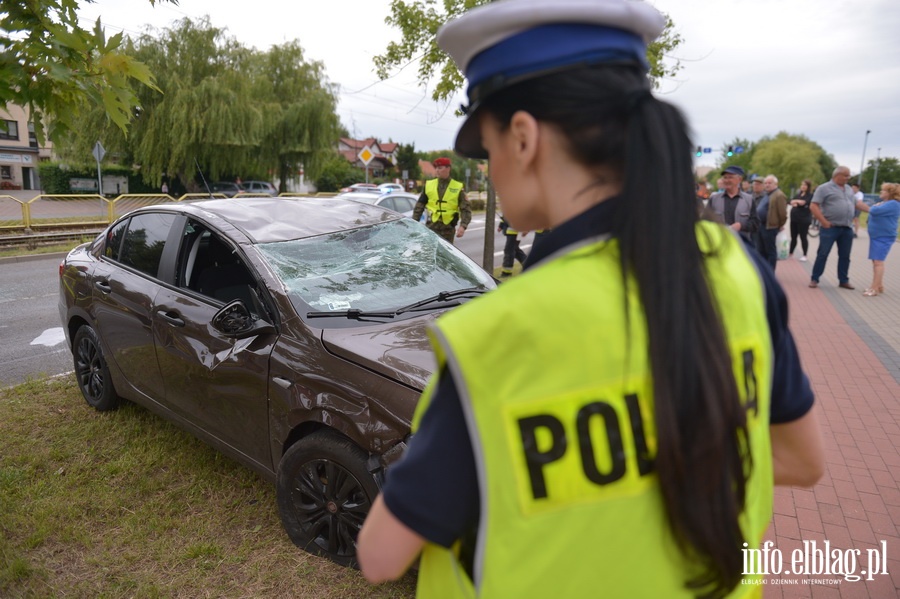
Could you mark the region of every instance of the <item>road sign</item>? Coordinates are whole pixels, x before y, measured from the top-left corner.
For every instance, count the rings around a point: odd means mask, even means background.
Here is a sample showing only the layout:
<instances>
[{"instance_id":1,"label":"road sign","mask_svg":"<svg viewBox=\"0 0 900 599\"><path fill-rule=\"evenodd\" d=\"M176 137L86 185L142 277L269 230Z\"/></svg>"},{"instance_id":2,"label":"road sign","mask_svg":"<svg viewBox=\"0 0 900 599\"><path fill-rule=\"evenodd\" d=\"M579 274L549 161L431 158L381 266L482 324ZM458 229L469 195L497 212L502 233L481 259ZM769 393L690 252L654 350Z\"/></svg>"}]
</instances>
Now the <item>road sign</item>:
<instances>
[{"instance_id":1,"label":"road sign","mask_svg":"<svg viewBox=\"0 0 900 599\"><path fill-rule=\"evenodd\" d=\"M92 153L96 160L98 162L102 161L106 153L99 139L95 144L92 150Z\"/></svg>"},{"instance_id":2,"label":"road sign","mask_svg":"<svg viewBox=\"0 0 900 599\"><path fill-rule=\"evenodd\" d=\"M375 156L374 152L369 148L371 147L366 146L359 152L358 157L363 163L366 167L373 160Z\"/></svg>"},{"instance_id":3,"label":"road sign","mask_svg":"<svg viewBox=\"0 0 900 599\"><path fill-rule=\"evenodd\" d=\"M703 148L703 153L707 153L708 154L712 153L712 148L710 147L707 147Z\"/></svg>"}]
</instances>

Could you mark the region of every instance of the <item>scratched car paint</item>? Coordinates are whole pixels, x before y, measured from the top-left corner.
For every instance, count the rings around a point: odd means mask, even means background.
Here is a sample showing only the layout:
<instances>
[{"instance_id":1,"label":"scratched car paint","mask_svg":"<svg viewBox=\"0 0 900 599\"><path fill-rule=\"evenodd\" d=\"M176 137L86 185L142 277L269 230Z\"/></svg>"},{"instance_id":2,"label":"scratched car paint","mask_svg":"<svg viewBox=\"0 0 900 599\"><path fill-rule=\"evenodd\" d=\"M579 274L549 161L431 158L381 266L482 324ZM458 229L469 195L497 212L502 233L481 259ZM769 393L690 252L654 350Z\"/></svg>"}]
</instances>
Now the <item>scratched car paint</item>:
<instances>
[{"instance_id":1,"label":"scratched car paint","mask_svg":"<svg viewBox=\"0 0 900 599\"><path fill-rule=\"evenodd\" d=\"M60 313L75 366L75 376L88 404L99 410L114 409L123 399L141 404L275 482L280 515L287 533L298 546L344 565L355 565L355 536L380 486L386 467L403 452L415 403L434 365L424 329L442 312L494 288L494 280L458 250L418 224L392 211L347 200L302 198L241 198L144 207L117 220L93 242L72 250L60 265Z\"/></svg>"}]
</instances>

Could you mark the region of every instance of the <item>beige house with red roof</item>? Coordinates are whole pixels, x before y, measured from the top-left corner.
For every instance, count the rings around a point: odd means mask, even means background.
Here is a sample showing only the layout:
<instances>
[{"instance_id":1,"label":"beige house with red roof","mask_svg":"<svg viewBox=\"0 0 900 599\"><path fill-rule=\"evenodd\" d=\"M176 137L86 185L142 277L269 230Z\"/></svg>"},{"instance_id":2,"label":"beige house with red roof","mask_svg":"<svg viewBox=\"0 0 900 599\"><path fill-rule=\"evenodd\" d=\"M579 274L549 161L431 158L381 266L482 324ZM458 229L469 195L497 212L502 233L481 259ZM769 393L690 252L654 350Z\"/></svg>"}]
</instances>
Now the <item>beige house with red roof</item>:
<instances>
[{"instance_id":1,"label":"beige house with red roof","mask_svg":"<svg viewBox=\"0 0 900 599\"><path fill-rule=\"evenodd\" d=\"M364 170L366 166L358 156L366 147L374 155L368 165L368 169L374 177L384 176L385 171L395 167L397 160L396 154L399 147L399 143L391 142L382 143L375 138L370 137L362 140L357 140L349 138L340 138L338 146L338 152L354 166Z\"/></svg>"}]
</instances>

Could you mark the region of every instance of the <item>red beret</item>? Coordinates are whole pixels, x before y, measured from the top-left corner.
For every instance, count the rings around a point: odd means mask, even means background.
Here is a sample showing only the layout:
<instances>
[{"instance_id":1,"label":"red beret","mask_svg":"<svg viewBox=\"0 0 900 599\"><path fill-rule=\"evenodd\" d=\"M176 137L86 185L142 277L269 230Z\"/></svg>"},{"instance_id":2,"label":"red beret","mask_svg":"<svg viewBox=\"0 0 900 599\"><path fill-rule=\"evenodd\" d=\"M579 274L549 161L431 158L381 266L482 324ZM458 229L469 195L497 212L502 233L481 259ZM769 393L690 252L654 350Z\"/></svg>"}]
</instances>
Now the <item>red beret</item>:
<instances>
[{"instance_id":1,"label":"red beret","mask_svg":"<svg viewBox=\"0 0 900 599\"><path fill-rule=\"evenodd\" d=\"M433 162L433 166L437 167L442 166L451 166L451 162L449 158L443 157L442 157L435 159Z\"/></svg>"}]
</instances>

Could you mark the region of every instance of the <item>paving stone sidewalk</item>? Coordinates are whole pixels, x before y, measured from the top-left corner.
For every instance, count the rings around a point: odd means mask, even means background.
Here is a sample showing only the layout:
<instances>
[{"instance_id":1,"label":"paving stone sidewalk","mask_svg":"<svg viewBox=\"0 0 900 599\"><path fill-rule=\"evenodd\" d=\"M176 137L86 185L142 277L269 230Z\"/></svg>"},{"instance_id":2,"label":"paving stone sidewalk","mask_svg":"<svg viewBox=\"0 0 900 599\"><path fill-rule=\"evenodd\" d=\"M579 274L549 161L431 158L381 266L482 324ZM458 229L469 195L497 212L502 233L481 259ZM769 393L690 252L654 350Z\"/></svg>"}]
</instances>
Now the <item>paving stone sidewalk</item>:
<instances>
[{"instance_id":1,"label":"paving stone sidewalk","mask_svg":"<svg viewBox=\"0 0 900 599\"><path fill-rule=\"evenodd\" d=\"M856 290L839 289L836 272L837 250L833 248L817 290L807 287L819 240L811 239L807 263L791 258L779 262L775 271L789 298L791 327L807 372L815 389L818 413L824 430L827 470L819 484L811 490L783 487L776 489L774 518L767 535L782 558L785 571L791 568L792 551L812 555L812 549L829 550L833 570L853 570L862 578L855 582L840 574L769 575L764 593L765 599L805 597L894 599L900 596L900 244L896 244L886 262L885 293L872 298L861 295L871 282L872 264L867 258L869 240L863 228L853 246L849 278ZM886 554L886 564L875 564L875 558ZM862 574L861 570L877 570L879 574Z\"/></svg>"}]
</instances>

